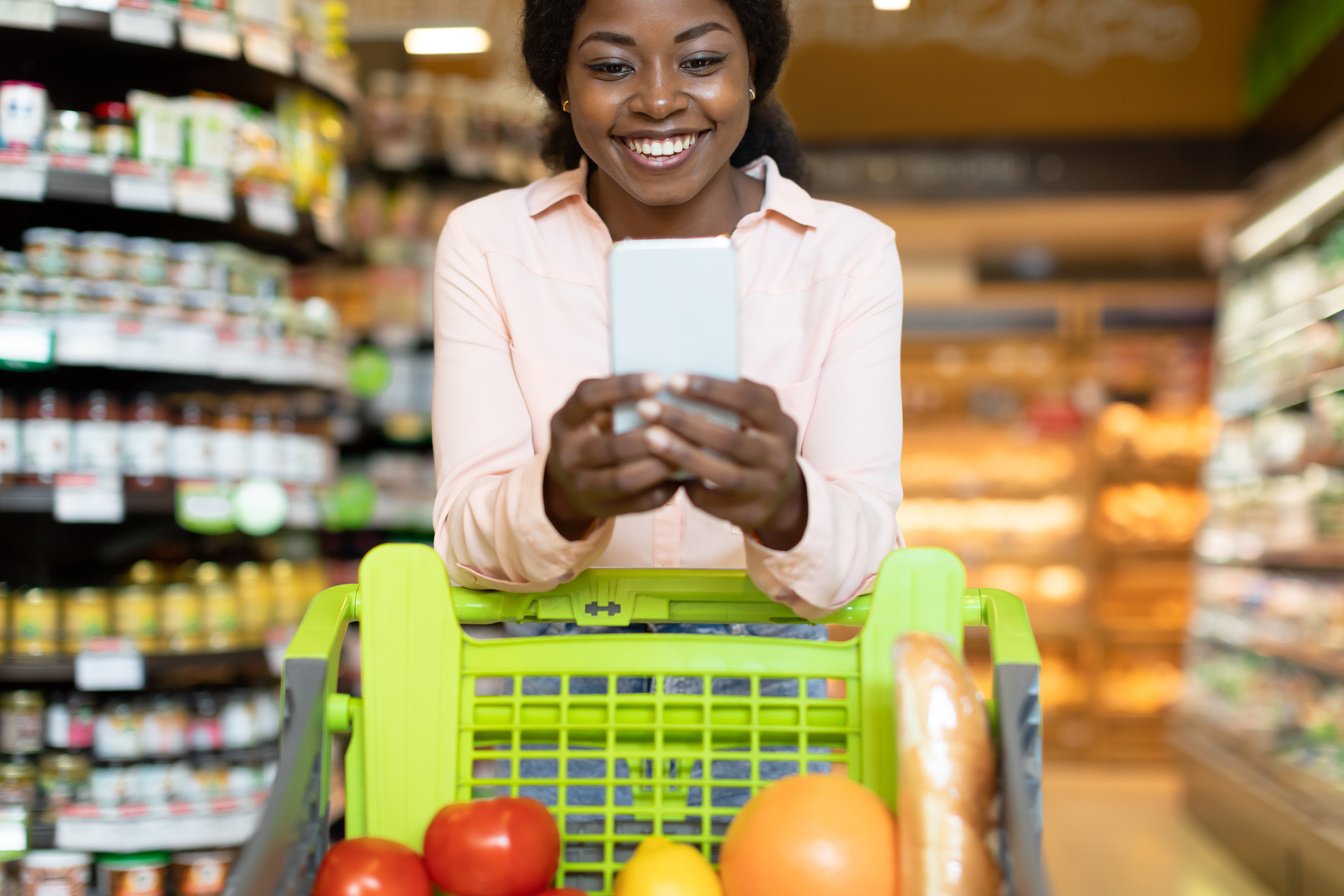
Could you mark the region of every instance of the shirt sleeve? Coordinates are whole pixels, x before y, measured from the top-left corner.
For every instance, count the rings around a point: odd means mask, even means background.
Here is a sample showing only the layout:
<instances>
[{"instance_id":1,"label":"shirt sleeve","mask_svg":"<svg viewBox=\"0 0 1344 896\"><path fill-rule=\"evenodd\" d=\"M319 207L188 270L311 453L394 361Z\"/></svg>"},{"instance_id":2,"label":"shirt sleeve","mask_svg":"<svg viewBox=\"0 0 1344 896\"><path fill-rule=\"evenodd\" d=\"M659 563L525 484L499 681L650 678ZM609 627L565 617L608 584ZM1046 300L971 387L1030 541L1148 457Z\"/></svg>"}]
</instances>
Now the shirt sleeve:
<instances>
[{"instance_id":1,"label":"shirt sleeve","mask_svg":"<svg viewBox=\"0 0 1344 896\"><path fill-rule=\"evenodd\" d=\"M434 359L432 421L436 482L434 509L435 547L446 562L451 579L464 587L522 592L548 590L576 575L599 557L611 538L613 524L609 520L575 543L558 533L545 514L543 493L546 456L533 449L531 420L513 367L506 319L493 289L485 255L466 235L470 230L457 211L449 219L438 245L434 277Z\"/></svg>"},{"instance_id":2,"label":"shirt sleeve","mask_svg":"<svg viewBox=\"0 0 1344 896\"><path fill-rule=\"evenodd\" d=\"M903 287L899 260L892 233L885 229L881 245L871 245L850 272L848 293L821 370L816 401L806 432L800 437L800 463L808 501L808 520L802 540L790 551L773 551L746 535L745 550L748 573L759 589L806 618L816 618L838 609L871 587L884 556L904 543L895 517L902 498L900 471L902 424L900 357L903 309Z\"/></svg>"}]
</instances>

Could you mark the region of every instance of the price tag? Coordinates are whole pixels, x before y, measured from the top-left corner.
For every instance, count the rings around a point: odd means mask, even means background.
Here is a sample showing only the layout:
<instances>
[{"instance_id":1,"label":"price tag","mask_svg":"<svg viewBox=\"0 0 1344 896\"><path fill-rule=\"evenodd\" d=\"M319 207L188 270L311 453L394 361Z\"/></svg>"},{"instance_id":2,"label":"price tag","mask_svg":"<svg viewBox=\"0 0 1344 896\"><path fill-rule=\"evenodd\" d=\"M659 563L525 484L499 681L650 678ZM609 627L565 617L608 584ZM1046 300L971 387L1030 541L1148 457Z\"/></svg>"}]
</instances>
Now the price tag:
<instances>
[{"instance_id":1,"label":"price tag","mask_svg":"<svg viewBox=\"0 0 1344 896\"><path fill-rule=\"evenodd\" d=\"M35 202L42 201L46 193L49 159L45 154L22 151L0 151L0 198L22 201Z\"/></svg>"},{"instance_id":2,"label":"price tag","mask_svg":"<svg viewBox=\"0 0 1344 896\"><path fill-rule=\"evenodd\" d=\"M293 201L292 191L286 188L266 186L248 189L245 202L248 219L258 229L289 236L294 235L298 229L298 220Z\"/></svg>"},{"instance_id":3,"label":"price tag","mask_svg":"<svg viewBox=\"0 0 1344 896\"><path fill-rule=\"evenodd\" d=\"M121 477L113 474L62 474L57 476L54 487L54 518L61 523L103 523L118 524L123 522L125 517L125 504Z\"/></svg>"},{"instance_id":4,"label":"price tag","mask_svg":"<svg viewBox=\"0 0 1344 896\"><path fill-rule=\"evenodd\" d=\"M109 364L119 355L118 336L118 319L113 315L90 314L62 316L56 323L55 359L58 363L76 366L97 366Z\"/></svg>"},{"instance_id":5,"label":"price tag","mask_svg":"<svg viewBox=\"0 0 1344 896\"><path fill-rule=\"evenodd\" d=\"M0 365L18 365L26 367L50 366L54 357L54 337L51 325L35 316L27 320L16 315L0 319Z\"/></svg>"},{"instance_id":6,"label":"price tag","mask_svg":"<svg viewBox=\"0 0 1344 896\"><path fill-rule=\"evenodd\" d=\"M292 76L295 70L295 58L289 42L279 33L266 29L250 29L245 34L243 44L243 53L248 62L254 66L284 76Z\"/></svg>"},{"instance_id":7,"label":"price tag","mask_svg":"<svg viewBox=\"0 0 1344 896\"><path fill-rule=\"evenodd\" d=\"M227 175L219 173L182 170L174 176L173 189L177 211L184 216L216 221L228 221L233 218L234 212L231 181Z\"/></svg>"},{"instance_id":8,"label":"price tag","mask_svg":"<svg viewBox=\"0 0 1344 896\"><path fill-rule=\"evenodd\" d=\"M215 373L216 334L213 328L191 323L171 324L165 323L159 335L160 350L163 355L165 368L180 373Z\"/></svg>"},{"instance_id":9,"label":"price tag","mask_svg":"<svg viewBox=\"0 0 1344 896\"><path fill-rule=\"evenodd\" d=\"M117 8L118 4L117 0L78 0L78 2L68 4L78 8L90 11L108 13Z\"/></svg>"},{"instance_id":10,"label":"price tag","mask_svg":"<svg viewBox=\"0 0 1344 896\"><path fill-rule=\"evenodd\" d=\"M191 52L227 59L237 59L241 52L241 42L239 34L227 18L221 16L207 21L184 20L179 27L179 36L183 48Z\"/></svg>"},{"instance_id":11,"label":"price tag","mask_svg":"<svg viewBox=\"0 0 1344 896\"><path fill-rule=\"evenodd\" d=\"M162 48L172 47L175 43L174 23L170 17L151 11L121 7L112 11L110 19L110 32L114 40Z\"/></svg>"},{"instance_id":12,"label":"price tag","mask_svg":"<svg viewBox=\"0 0 1344 896\"><path fill-rule=\"evenodd\" d=\"M56 23L56 6L49 0L0 0L0 25L34 30L53 31Z\"/></svg>"},{"instance_id":13,"label":"price tag","mask_svg":"<svg viewBox=\"0 0 1344 896\"><path fill-rule=\"evenodd\" d=\"M136 650L132 641L120 638L88 640L75 659L75 676L76 688L81 691L138 691L145 689L146 677L144 656Z\"/></svg>"},{"instance_id":14,"label":"price tag","mask_svg":"<svg viewBox=\"0 0 1344 896\"><path fill-rule=\"evenodd\" d=\"M176 518L179 525L186 530L200 534L224 534L234 531L232 490L227 484L211 481L178 481L176 493Z\"/></svg>"},{"instance_id":15,"label":"price tag","mask_svg":"<svg viewBox=\"0 0 1344 896\"><path fill-rule=\"evenodd\" d=\"M115 168L111 180L113 204L119 208L159 212L171 212L175 206L172 180L167 170L142 166L138 168Z\"/></svg>"}]
</instances>

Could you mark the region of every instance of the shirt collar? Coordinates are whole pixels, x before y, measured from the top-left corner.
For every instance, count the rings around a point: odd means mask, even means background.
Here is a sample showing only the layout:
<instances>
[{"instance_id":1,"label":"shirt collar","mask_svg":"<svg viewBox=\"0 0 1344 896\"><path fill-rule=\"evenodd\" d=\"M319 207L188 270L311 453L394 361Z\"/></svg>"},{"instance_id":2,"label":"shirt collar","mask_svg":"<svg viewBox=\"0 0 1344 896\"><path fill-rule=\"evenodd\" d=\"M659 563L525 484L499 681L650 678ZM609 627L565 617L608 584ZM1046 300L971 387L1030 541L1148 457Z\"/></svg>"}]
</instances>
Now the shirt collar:
<instances>
[{"instance_id":1,"label":"shirt collar","mask_svg":"<svg viewBox=\"0 0 1344 896\"><path fill-rule=\"evenodd\" d=\"M815 228L817 224L815 201L801 186L781 174L774 160L768 156L762 156L742 169L745 173L764 182L765 192L761 212L778 214L805 228ZM590 162L585 157L576 168L534 183L528 188L526 205L529 215L536 217L572 197L587 202L586 186Z\"/></svg>"}]
</instances>

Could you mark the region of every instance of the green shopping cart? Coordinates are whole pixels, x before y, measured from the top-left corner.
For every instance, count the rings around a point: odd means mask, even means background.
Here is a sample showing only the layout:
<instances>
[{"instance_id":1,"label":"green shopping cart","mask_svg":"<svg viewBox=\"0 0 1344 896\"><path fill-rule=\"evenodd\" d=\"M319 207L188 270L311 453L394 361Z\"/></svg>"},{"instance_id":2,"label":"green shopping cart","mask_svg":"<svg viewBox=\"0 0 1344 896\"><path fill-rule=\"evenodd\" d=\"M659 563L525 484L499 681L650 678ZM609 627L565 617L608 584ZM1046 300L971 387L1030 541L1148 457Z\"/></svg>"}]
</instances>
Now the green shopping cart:
<instances>
[{"instance_id":1,"label":"green shopping cart","mask_svg":"<svg viewBox=\"0 0 1344 896\"><path fill-rule=\"evenodd\" d=\"M285 657L284 720L278 775L258 831L238 859L227 896L306 896L328 844L328 803L333 734L350 734L345 763L347 836L382 836L418 848L429 820L443 804L533 787L550 788L563 845L557 885L609 894L615 874L643 837L659 834L697 846L713 857L735 810L714 795L730 789L757 791L780 773L805 772L820 762L841 768L895 806L897 782L892 646L902 634L916 630L937 634L961 655L964 626L987 626L994 663L993 715L1000 752L1001 856L1008 896L1049 896L1040 853L1042 823L1039 655L1022 601L999 590L966 589L964 567L947 551L925 548L895 551L883 563L874 591L823 622L863 627L856 639L840 642L682 634L617 633L490 639L467 636L462 625L536 621L610 627L647 623L799 623L800 619L756 590L741 571L593 570L544 595L476 592L450 586L442 559L425 545L384 545L369 553L360 566L359 584L329 588L314 599ZM362 659L361 697L336 693L336 675L346 627L359 623ZM603 799L574 800L577 791L597 788ZM726 680L746 685L723 696ZM622 687L636 676L652 687Z\"/></svg>"}]
</instances>

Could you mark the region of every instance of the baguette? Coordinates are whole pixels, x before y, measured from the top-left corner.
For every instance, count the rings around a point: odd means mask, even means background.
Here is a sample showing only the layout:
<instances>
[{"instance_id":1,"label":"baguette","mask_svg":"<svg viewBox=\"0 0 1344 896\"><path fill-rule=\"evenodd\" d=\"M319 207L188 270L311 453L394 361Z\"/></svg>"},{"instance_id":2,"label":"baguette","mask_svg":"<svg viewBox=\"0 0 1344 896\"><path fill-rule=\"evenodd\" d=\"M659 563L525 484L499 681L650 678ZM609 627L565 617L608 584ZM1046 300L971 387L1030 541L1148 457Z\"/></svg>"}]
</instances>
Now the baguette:
<instances>
[{"instance_id":1,"label":"baguette","mask_svg":"<svg viewBox=\"0 0 1344 896\"><path fill-rule=\"evenodd\" d=\"M996 783L996 762L987 713L968 671L936 636L915 632L900 638L895 648L899 762L899 813L902 865L902 896L996 896L1000 891L1001 871L988 845Z\"/></svg>"}]
</instances>

